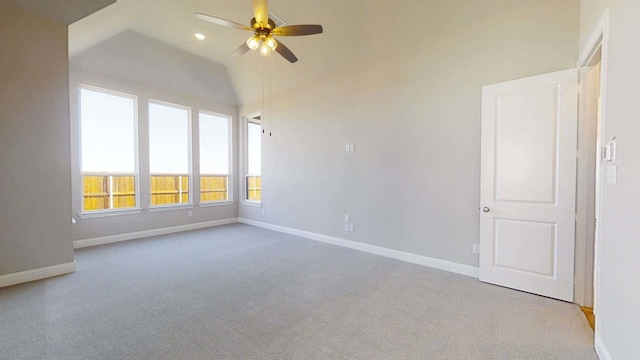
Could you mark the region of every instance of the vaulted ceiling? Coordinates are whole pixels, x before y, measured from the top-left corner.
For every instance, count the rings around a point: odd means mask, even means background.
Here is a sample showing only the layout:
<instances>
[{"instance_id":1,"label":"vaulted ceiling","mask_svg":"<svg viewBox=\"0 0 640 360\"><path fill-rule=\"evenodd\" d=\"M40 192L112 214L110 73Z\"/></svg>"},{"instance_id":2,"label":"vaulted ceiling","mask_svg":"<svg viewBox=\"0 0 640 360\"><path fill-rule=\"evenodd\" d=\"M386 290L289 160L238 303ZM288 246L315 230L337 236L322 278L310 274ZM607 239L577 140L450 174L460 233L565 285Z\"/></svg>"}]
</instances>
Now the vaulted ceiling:
<instances>
[{"instance_id":1,"label":"vaulted ceiling","mask_svg":"<svg viewBox=\"0 0 640 360\"><path fill-rule=\"evenodd\" d=\"M269 0L269 10L290 24L322 24L325 30L323 35L280 38L301 60L294 65L277 56L264 60L256 53L249 53L240 58L233 58L231 53L250 36L250 32L218 26L195 18L194 13L201 12L241 23L248 23L252 17L251 0L118 0L117 2L70 26L70 57L75 55L126 30L130 30L217 63L227 66L240 102L245 103L259 99L263 96L262 79L265 74L271 75L273 95L328 77L340 77L357 68L374 67L376 63L391 61L399 57L409 57L428 50L430 41L452 30L487 17L496 16L506 10L525 7L537 2L551 2L556 0L418 0L379 0L375 1L355 0ZM193 37L196 32L207 36L206 41L198 41Z\"/></svg>"},{"instance_id":2,"label":"vaulted ceiling","mask_svg":"<svg viewBox=\"0 0 640 360\"><path fill-rule=\"evenodd\" d=\"M242 88L239 95L241 101L246 102L260 98L262 94L262 88L255 88L256 79L262 79L262 66L260 56L256 53L247 54L241 58L233 58L232 53L252 34L249 32L226 28L196 19L194 15L197 11L248 25L252 16L252 4L250 0L229 1L225 0L119 0L114 4L71 25L69 29L70 38L69 45L71 58L88 49L126 30L130 30L222 65L228 66L230 74L236 88ZM270 60L274 80L277 76L280 80L273 88L275 93L283 87L289 88L294 85L283 79L280 72L295 69L312 74L320 70L314 63L325 60L317 58L320 49L327 49L331 34L341 36L333 28L327 34L310 37L280 39L301 59L298 63L292 65L277 56ZM291 24L308 23L325 23L330 20L330 13L318 2L307 0L300 1L280 0L273 0L269 2L270 11ZM199 41L194 38L194 33L202 33L208 38L204 41ZM306 77L296 76L294 83L298 83ZM340 62L344 59L336 58L334 62Z\"/></svg>"}]
</instances>

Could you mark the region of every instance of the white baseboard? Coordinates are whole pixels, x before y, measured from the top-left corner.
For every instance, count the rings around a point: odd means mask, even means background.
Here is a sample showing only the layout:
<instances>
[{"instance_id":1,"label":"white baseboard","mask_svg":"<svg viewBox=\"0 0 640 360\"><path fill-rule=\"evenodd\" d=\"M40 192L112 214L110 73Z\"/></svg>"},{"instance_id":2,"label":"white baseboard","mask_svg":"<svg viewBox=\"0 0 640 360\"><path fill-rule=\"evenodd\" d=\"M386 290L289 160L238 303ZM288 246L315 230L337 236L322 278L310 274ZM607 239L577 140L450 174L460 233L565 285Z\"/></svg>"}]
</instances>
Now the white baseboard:
<instances>
[{"instance_id":1,"label":"white baseboard","mask_svg":"<svg viewBox=\"0 0 640 360\"><path fill-rule=\"evenodd\" d=\"M76 271L76 266L75 262L67 263L40 268L14 273L4 275L0 275L0 288L19 284L39 280L62 275L72 273Z\"/></svg>"},{"instance_id":2,"label":"white baseboard","mask_svg":"<svg viewBox=\"0 0 640 360\"><path fill-rule=\"evenodd\" d=\"M595 346L596 352L600 360L613 360L613 359L604 344L601 338L596 336L595 341Z\"/></svg>"},{"instance_id":3,"label":"white baseboard","mask_svg":"<svg viewBox=\"0 0 640 360\"><path fill-rule=\"evenodd\" d=\"M175 226L148 230L136 232L115 235L88 239L76 240L74 242L74 248L76 249L107 244L160 235L168 234L217 226L229 224L238 223L237 218L228 218L230 219L225 219Z\"/></svg>"},{"instance_id":4,"label":"white baseboard","mask_svg":"<svg viewBox=\"0 0 640 360\"><path fill-rule=\"evenodd\" d=\"M334 237L285 227L242 218L238 218L238 222L288 234L357 250L373 254L408 262L451 272L477 278L479 277L479 268L471 266L419 255L400 251Z\"/></svg>"}]
</instances>

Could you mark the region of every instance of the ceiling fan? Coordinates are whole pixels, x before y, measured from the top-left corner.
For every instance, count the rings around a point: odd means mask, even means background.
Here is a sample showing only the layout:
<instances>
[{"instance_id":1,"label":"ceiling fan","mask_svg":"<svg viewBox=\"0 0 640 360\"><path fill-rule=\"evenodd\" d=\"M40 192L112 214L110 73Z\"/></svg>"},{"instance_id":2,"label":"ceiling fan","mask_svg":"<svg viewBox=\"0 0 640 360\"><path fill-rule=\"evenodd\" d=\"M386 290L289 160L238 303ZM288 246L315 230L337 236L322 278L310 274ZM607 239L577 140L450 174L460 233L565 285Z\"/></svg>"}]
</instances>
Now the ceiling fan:
<instances>
[{"instance_id":1,"label":"ceiling fan","mask_svg":"<svg viewBox=\"0 0 640 360\"><path fill-rule=\"evenodd\" d=\"M320 34L324 31L321 25L288 25L277 27L273 20L269 19L268 12L267 0L253 0L253 5L254 17L251 21L251 25L247 26L231 21L200 13L194 14L198 18L219 25L253 32L255 34L250 38L234 52L234 56L239 56L244 54L250 50L255 50L260 49L261 56L269 56L273 50L292 63L298 62L298 58L281 42L275 39L275 36L299 36Z\"/></svg>"}]
</instances>

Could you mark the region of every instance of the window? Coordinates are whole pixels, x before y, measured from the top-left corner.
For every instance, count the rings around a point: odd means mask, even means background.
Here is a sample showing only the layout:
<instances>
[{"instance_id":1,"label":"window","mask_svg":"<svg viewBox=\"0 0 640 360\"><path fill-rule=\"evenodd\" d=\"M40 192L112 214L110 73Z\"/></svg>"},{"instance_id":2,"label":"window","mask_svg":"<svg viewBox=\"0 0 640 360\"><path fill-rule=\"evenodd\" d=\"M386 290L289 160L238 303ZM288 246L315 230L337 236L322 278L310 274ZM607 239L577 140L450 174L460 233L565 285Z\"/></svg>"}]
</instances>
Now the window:
<instances>
[{"instance_id":1,"label":"window","mask_svg":"<svg viewBox=\"0 0 640 360\"><path fill-rule=\"evenodd\" d=\"M247 155L247 170L245 184L245 199L249 201L260 202L261 200L261 131L262 133L260 117L257 117L248 119L246 131L247 135L246 151Z\"/></svg>"},{"instance_id":2,"label":"window","mask_svg":"<svg viewBox=\"0 0 640 360\"><path fill-rule=\"evenodd\" d=\"M136 117L137 97L103 90L80 87L80 105L81 167L83 190L82 212L134 208L138 205L137 183L138 177L136 156L137 152L137 122Z\"/></svg>"},{"instance_id":3,"label":"window","mask_svg":"<svg viewBox=\"0 0 640 360\"><path fill-rule=\"evenodd\" d=\"M199 117L199 135L200 157L200 203L225 201L230 199L229 195L230 153L230 125L231 117L224 115L217 115L210 113L200 112Z\"/></svg>"},{"instance_id":4,"label":"window","mask_svg":"<svg viewBox=\"0 0 640 360\"><path fill-rule=\"evenodd\" d=\"M191 172L190 159L190 145L191 141L190 120L190 108L156 102L149 102L149 145L151 192L151 206L158 206L190 203L190 176Z\"/></svg>"}]
</instances>

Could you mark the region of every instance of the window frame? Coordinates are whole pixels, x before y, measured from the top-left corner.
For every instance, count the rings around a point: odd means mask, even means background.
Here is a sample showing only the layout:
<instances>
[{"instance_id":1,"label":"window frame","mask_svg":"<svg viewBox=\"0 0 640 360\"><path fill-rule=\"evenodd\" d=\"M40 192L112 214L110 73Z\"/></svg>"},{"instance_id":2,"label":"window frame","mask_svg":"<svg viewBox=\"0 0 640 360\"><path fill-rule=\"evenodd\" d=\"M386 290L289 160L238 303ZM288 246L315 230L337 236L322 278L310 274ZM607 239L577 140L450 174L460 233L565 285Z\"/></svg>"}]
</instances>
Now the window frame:
<instances>
[{"instance_id":1,"label":"window frame","mask_svg":"<svg viewBox=\"0 0 640 360\"><path fill-rule=\"evenodd\" d=\"M160 212L165 211L187 209L194 208L193 187L193 158L192 154L193 150L193 114L192 107L167 101L152 98L147 99L147 126L148 148L149 166L148 171L149 179L149 201L147 208L149 212ZM184 203L180 203L157 205L153 205L151 182L152 182L151 161L152 154L151 151L151 141L150 132L152 119L151 121L150 110L152 104L186 110L187 110L187 123L188 145L188 197L189 201Z\"/></svg>"},{"instance_id":2,"label":"window frame","mask_svg":"<svg viewBox=\"0 0 640 360\"><path fill-rule=\"evenodd\" d=\"M242 144L241 151L241 171L242 175L238 178L241 191L241 204L248 206L258 207L262 207L262 195L260 200L249 200L248 197L246 182L247 176L252 175L248 173L248 127L250 123L259 124L261 129L260 133L261 137L261 150L262 148L262 137L264 129L263 124L262 115L259 111L255 113L249 114L242 117L242 123L241 140ZM260 175L262 179L262 174L260 174ZM262 156L261 161L262 163Z\"/></svg>"},{"instance_id":3,"label":"window frame","mask_svg":"<svg viewBox=\"0 0 640 360\"><path fill-rule=\"evenodd\" d=\"M77 154L78 163L77 168L77 184L79 184L80 199L80 211L78 215L82 219L138 214L142 212L140 180L140 167L139 160L140 156L139 139L139 97L129 93L108 89L101 87L79 83L77 86ZM131 208L126 208L106 209L89 211L85 210L84 197L84 184L82 164L83 153L82 152L82 90L86 90L133 100L134 142L134 159L135 197L136 205ZM112 176L119 174L109 174Z\"/></svg>"},{"instance_id":4,"label":"window frame","mask_svg":"<svg viewBox=\"0 0 640 360\"><path fill-rule=\"evenodd\" d=\"M209 207L233 204L235 202L234 193L234 189L233 156L233 116L208 110L198 109L198 118L197 122L198 128L198 160L198 180L200 184L202 173L201 142L200 113L216 117L226 118L228 122L228 166L227 193L228 195L226 200L212 201L201 202L201 194L202 190L199 186L199 192L197 202L199 207Z\"/></svg>"}]
</instances>

